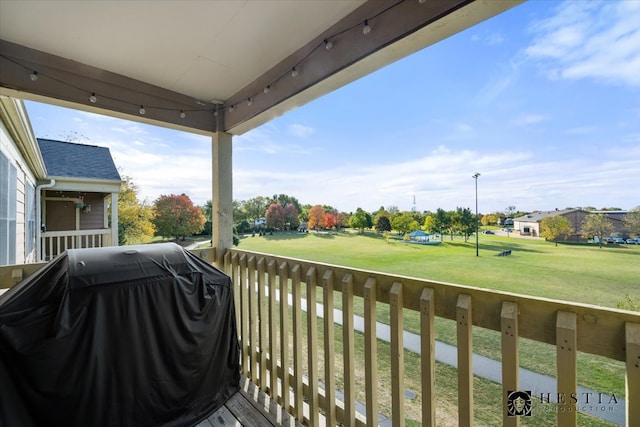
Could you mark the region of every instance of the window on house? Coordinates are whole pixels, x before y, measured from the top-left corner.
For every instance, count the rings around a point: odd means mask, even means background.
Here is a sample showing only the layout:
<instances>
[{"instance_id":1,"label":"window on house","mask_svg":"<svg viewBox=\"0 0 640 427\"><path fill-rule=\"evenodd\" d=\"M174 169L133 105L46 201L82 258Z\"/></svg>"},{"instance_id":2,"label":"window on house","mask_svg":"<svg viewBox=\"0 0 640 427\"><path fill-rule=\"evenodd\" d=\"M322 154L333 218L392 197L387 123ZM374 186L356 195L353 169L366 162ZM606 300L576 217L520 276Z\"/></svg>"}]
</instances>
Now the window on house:
<instances>
[{"instance_id":1,"label":"window on house","mask_svg":"<svg viewBox=\"0 0 640 427\"><path fill-rule=\"evenodd\" d=\"M0 153L0 265L16 264L16 230L17 192L17 170L15 166L11 164L8 158L2 153Z\"/></svg>"}]
</instances>

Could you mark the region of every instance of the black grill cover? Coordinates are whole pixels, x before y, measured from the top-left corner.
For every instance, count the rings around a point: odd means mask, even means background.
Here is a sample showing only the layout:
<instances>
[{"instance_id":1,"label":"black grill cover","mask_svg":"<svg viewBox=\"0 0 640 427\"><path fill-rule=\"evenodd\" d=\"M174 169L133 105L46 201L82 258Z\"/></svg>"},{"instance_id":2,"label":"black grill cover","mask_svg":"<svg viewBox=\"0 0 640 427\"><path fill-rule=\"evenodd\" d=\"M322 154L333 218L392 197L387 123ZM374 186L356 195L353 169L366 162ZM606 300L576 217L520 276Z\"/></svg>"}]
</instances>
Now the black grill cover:
<instances>
[{"instance_id":1,"label":"black grill cover","mask_svg":"<svg viewBox=\"0 0 640 427\"><path fill-rule=\"evenodd\" d=\"M70 250L0 297L0 426L187 426L196 424L220 407L239 387L239 354L231 280L220 271L174 244L159 244L142 246Z\"/></svg>"}]
</instances>

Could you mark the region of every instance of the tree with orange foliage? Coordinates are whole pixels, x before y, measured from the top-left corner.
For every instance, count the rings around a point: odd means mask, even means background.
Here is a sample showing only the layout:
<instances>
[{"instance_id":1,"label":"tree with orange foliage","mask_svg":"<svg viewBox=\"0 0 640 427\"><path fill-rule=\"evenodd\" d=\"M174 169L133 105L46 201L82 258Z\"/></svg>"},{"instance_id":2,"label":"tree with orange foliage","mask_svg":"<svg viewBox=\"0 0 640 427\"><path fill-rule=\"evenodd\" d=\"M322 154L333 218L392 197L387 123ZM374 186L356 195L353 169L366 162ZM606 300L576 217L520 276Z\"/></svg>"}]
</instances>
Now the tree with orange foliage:
<instances>
[{"instance_id":1,"label":"tree with orange foliage","mask_svg":"<svg viewBox=\"0 0 640 427\"><path fill-rule=\"evenodd\" d=\"M315 205L309 210L308 219L308 229L316 229L321 226L325 226L325 213L323 208L319 205Z\"/></svg>"},{"instance_id":2,"label":"tree with orange foliage","mask_svg":"<svg viewBox=\"0 0 640 427\"><path fill-rule=\"evenodd\" d=\"M204 226L206 220L200 209L194 205L188 196L184 194L178 195L172 194L170 195L162 195L154 201L155 217L153 221L156 228L156 234L166 237L170 236L176 239L198 233L203 230Z\"/></svg>"}]
</instances>

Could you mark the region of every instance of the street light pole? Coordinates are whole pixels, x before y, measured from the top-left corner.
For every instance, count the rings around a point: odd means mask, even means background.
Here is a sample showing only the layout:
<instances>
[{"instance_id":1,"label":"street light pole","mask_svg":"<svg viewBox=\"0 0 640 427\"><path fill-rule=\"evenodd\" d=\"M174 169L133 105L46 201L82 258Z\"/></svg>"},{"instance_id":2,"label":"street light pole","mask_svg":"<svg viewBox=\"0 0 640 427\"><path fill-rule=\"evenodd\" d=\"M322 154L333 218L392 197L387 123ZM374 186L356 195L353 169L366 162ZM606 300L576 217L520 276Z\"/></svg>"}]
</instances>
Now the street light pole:
<instances>
[{"instance_id":1,"label":"street light pole","mask_svg":"<svg viewBox=\"0 0 640 427\"><path fill-rule=\"evenodd\" d=\"M479 228L478 223L478 178L481 174L477 172L472 176L475 180L475 195L476 213L475 218L476 216L476 255L478 258L479 254L478 235Z\"/></svg>"}]
</instances>

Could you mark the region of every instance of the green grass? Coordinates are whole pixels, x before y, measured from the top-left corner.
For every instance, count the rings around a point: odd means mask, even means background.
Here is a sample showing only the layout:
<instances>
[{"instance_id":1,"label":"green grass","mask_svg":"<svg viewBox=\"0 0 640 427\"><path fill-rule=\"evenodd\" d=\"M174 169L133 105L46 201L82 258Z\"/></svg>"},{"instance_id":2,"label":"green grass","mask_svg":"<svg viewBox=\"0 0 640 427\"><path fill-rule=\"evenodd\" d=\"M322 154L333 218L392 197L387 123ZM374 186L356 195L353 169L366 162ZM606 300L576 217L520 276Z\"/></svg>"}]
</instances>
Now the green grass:
<instances>
[{"instance_id":1,"label":"green grass","mask_svg":"<svg viewBox=\"0 0 640 427\"><path fill-rule=\"evenodd\" d=\"M626 295L640 300L640 246L628 246L599 247L584 245L558 245L538 240L510 238L493 235L480 235L480 257L475 257L475 240L466 241L458 236L451 241L447 236L440 246L421 246L386 240L374 234L362 236L350 233L320 234L312 232L308 234L284 233L271 236L242 238L239 248L243 249L351 267L557 299L615 307ZM578 384L624 398L624 363L585 354L579 354ZM554 346L521 339L521 367L554 377L556 373ZM500 361L500 335L496 332L474 327L474 352ZM437 318L436 328L438 340L455 345L455 322ZM480 386L489 381L479 380L476 401L489 402L500 396L499 386ZM405 312L404 329L419 334L418 313ZM455 368L441 367L444 384L456 384ZM388 306L379 303L377 313L378 320L388 324ZM511 257L498 257L494 255L506 249L512 249ZM334 299L336 307L340 307L341 299L338 294ZM495 424L489 419L481 419L480 424ZM355 310L361 313L361 305L356 301ZM596 421L588 421L588 425L603 425Z\"/></svg>"},{"instance_id":2,"label":"green grass","mask_svg":"<svg viewBox=\"0 0 640 427\"><path fill-rule=\"evenodd\" d=\"M628 294L640 300L640 246L616 246L599 248L592 245L560 245L556 248L552 242L488 235L479 235L480 257L475 257L475 241L455 237L452 242L446 235L442 245L432 246L408 244L397 241L387 241L379 235L367 234L363 236L350 233L322 234L311 232L307 234L285 233L261 237L246 237L241 239L239 249L262 252L327 263L408 276L563 300L614 307ZM496 257L497 252L512 249L512 255L508 257Z\"/></svg>"}]
</instances>

